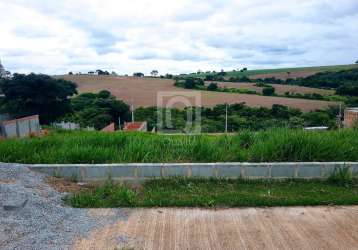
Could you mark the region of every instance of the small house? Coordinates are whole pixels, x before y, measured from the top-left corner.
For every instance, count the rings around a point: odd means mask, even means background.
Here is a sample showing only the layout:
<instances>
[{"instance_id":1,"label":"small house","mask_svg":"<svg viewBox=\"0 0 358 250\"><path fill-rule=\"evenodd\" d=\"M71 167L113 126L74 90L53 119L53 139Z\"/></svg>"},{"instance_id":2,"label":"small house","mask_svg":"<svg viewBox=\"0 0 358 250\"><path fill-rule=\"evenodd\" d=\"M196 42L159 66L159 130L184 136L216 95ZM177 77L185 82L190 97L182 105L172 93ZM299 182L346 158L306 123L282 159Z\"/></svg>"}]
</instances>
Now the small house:
<instances>
[{"instance_id":1,"label":"small house","mask_svg":"<svg viewBox=\"0 0 358 250\"><path fill-rule=\"evenodd\" d=\"M125 122L124 125L123 131L138 131L147 132L147 122Z\"/></svg>"},{"instance_id":2,"label":"small house","mask_svg":"<svg viewBox=\"0 0 358 250\"><path fill-rule=\"evenodd\" d=\"M358 126L358 109L357 107L355 108L348 108L345 110L344 117L344 122L343 120L344 127L352 128L353 127Z\"/></svg>"}]
</instances>

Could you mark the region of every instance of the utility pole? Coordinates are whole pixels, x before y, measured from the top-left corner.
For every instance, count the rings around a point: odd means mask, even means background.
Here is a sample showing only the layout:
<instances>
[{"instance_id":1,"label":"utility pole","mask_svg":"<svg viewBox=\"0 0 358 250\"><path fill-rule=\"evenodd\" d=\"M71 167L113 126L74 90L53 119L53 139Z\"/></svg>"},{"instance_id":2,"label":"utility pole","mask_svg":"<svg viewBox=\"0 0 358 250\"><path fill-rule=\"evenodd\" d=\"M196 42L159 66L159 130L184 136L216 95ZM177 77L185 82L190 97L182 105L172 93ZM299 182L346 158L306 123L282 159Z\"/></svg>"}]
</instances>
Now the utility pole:
<instances>
[{"instance_id":1,"label":"utility pole","mask_svg":"<svg viewBox=\"0 0 358 250\"><path fill-rule=\"evenodd\" d=\"M228 106L226 102L226 107L225 122L225 133L229 132L228 131Z\"/></svg>"},{"instance_id":2,"label":"utility pole","mask_svg":"<svg viewBox=\"0 0 358 250\"><path fill-rule=\"evenodd\" d=\"M132 101L131 107L132 115L132 124L134 121L134 111L133 98Z\"/></svg>"}]
</instances>

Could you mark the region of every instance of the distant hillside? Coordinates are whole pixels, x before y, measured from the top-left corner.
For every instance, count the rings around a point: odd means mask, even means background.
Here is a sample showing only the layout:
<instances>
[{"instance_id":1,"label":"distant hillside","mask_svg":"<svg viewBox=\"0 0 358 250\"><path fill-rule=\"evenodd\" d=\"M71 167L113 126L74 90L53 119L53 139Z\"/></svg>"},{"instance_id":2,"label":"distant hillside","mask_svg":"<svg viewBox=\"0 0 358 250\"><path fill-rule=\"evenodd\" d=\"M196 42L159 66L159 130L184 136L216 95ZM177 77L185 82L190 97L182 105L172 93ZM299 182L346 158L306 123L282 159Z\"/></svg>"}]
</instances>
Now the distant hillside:
<instances>
[{"instance_id":1,"label":"distant hillside","mask_svg":"<svg viewBox=\"0 0 358 250\"><path fill-rule=\"evenodd\" d=\"M239 71L229 71L225 72L225 77L236 77L241 76L241 77L245 76L249 77L253 79L262 78L267 78L276 77L274 78L285 80L289 78L307 77L321 72L334 72L342 70L353 69L358 69L358 64L352 64L348 65L341 65L325 66L305 67L289 68L267 69L253 70ZM188 74L191 76L204 77L213 73L214 72L207 72L205 73L199 73L201 74L194 73ZM220 72L215 72L218 73Z\"/></svg>"},{"instance_id":2,"label":"distant hillside","mask_svg":"<svg viewBox=\"0 0 358 250\"><path fill-rule=\"evenodd\" d=\"M108 76L71 75L65 75L63 76L56 76L56 78L61 78L75 82L78 86L79 93L90 92L98 92L101 90L108 90L119 99L123 100L128 103L134 103L135 107L144 106L142 107L157 106L157 94L162 91L169 92L184 91L188 92L201 93L201 98L202 106L212 107L218 104L222 104L227 103L232 104L245 102L247 106L254 107L264 107L271 108L273 104L278 104L300 109L303 111L310 111L318 109L323 109L337 104L333 102L279 97L232 93L192 90L179 88L174 86L174 81L169 79L151 78L122 77ZM181 109L182 105L180 103L174 106Z\"/></svg>"}]
</instances>

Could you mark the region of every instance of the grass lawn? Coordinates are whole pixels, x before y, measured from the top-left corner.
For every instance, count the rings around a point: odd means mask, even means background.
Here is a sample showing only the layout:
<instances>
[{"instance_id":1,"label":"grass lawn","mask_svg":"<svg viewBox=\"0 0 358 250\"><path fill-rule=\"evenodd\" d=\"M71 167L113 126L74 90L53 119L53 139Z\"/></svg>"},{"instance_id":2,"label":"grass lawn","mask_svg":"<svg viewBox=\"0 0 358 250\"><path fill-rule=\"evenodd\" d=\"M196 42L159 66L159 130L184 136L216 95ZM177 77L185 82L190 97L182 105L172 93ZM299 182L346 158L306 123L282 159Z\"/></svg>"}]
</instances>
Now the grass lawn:
<instances>
[{"instance_id":1,"label":"grass lawn","mask_svg":"<svg viewBox=\"0 0 358 250\"><path fill-rule=\"evenodd\" d=\"M247 207L252 206L256 207L267 206L294 206L317 205L349 205L358 204L358 183L352 182L338 184L328 180L324 181L314 180L307 181L303 180L270 181L266 180L245 180L241 179L233 180L214 180L173 178L171 179L163 179L151 180L143 184L143 186L135 188L109 182L102 186L95 187L66 197L65 202L70 205L77 208L98 208L131 207Z\"/></svg>"},{"instance_id":2,"label":"grass lawn","mask_svg":"<svg viewBox=\"0 0 358 250\"><path fill-rule=\"evenodd\" d=\"M37 138L15 139L0 141L0 162L25 163L138 163L147 162L151 163L172 162L253 162L322 161L358 161L358 130L349 130L317 132L287 129L277 129L258 132L242 131L233 135L197 135L193 136L179 135L174 136L146 133L127 133L119 132L113 133L80 131L68 132L53 132L48 136Z\"/></svg>"}]
</instances>

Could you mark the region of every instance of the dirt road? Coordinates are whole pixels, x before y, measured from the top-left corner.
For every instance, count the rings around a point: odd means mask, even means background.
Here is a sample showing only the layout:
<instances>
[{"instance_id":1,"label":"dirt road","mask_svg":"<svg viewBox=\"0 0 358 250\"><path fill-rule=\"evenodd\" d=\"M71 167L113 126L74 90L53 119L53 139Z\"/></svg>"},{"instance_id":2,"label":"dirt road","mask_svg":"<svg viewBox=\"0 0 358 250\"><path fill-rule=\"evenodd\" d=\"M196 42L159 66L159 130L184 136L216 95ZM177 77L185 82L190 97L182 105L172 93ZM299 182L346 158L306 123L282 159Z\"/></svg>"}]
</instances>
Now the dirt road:
<instances>
[{"instance_id":1,"label":"dirt road","mask_svg":"<svg viewBox=\"0 0 358 250\"><path fill-rule=\"evenodd\" d=\"M121 220L97 230L91 232L86 238L78 239L75 245L75 249L161 249L165 250L174 249L299 249L358 249L358 206L350 207L306 207L284 208L264 208L230 209L216 210L188 209L140 209L128 210L128 220ZM107 217L116 210L93 210L91 214L95 217Z\"/></svg>"}]
</instances>

